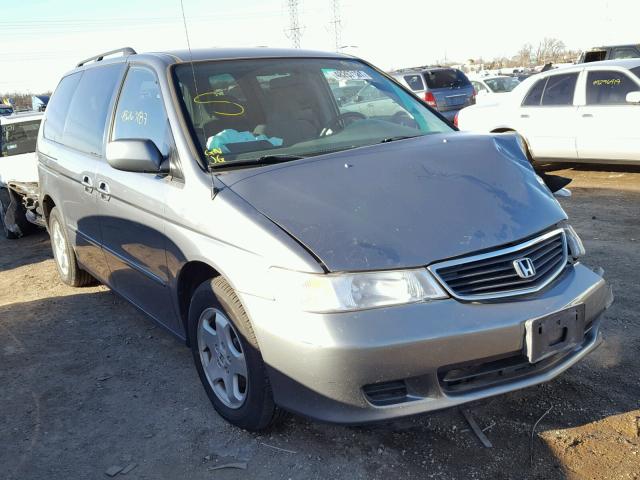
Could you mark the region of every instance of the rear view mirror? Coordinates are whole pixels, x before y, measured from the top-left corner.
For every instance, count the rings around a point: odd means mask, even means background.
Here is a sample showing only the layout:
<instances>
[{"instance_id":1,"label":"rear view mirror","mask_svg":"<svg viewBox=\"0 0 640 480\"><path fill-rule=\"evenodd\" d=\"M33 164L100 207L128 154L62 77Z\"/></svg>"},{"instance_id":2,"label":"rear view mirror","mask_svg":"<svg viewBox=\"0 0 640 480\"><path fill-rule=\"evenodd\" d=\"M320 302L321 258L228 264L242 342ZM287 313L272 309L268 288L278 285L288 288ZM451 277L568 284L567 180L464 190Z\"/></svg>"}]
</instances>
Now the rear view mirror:
<instances>
[{"instance_id":1,"label":"rear view mirror","mask_svg":"<svg viewBox=\"0 0 640 480\"><path fill-rule=\"evenodd\" d=\"M640 104L640 91L635 91L627 93L626 97L626 101L627 103Z\"/></svg>"},{"instance_id":2,"label":"rear view mirror","mask_svg":"<svg viewBox=\"0 0 640 480\"><path fill-rule=\"evenodd\" d=\"M154 142L148 139L123 139L109 142L106 149L106 158L108 163L115 169L132 172L147 173L168 173L168 162L164 162L163 157Z\"/></svg>"}]
</instances>

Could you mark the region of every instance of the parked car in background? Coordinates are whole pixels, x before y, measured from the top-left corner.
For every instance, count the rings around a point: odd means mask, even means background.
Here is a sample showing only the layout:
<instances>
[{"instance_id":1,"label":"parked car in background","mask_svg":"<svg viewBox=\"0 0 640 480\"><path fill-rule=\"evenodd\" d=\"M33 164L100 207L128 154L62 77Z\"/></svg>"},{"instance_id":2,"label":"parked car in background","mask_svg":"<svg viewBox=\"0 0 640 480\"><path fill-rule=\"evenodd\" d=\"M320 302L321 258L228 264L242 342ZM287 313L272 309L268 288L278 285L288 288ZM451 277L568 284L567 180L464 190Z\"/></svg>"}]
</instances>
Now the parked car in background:
<instances>
[{"instance_id":1,"label":"parked car in background","mask_svg":"<svg viewBox=\"0 0 640 480\"><path fill-rule=\"evenodd\" d=\"M392 76L402 84L406 86L417 96L431 107L439 111L443 116L452 121L459 110L475 103L476 93L466 75L460 70L447 67L417 67L390 72Z\"/></svg>"},{"instance_id":2,"label":"parked car in background","mask_svg":"<svg viewBox=\"0 0 640 480\"><path fill-rule=\"evenodd\" d=\"M32 228L32 224L41 225L39 219L40 215L36 215L38 196L38 178L36 150L36 141L42 118L42 114L32 112L0 117L0 220L3 235L7 238L18 238L29 232Z\"/></svg>"},{"instance_id":3,"label":"parked car in background","mask_svg":"<svg viewBox=\"0 0 640 480\"><path fill-rule=\"evenodd\" d=\"M461 111L457 119L457 126L463 130L483 132L495 132L516 131L525 141L531 158L537 161L565 161L623 163L640 163L640 59L630 59L588 63L541 73L521 83L512 93L496 104L472 106Z\"/></svg>"},{"instance_id":4,"label":"parked car in background","mask_svg":"<svg viewBox=\"0 0 640 480\"><path fill-rule=\"evenodd\" d=\"M470 80L476 92L476 103L486 103L494 101L498 95L510 92L521 82L515 77L502 75L496 76L471 77Z\"/></svg>"},{"instance_id":5,"label":"parked car in background","mask_svg":"<svg viewBox=\"0 0 640 480\"><path fill-rule=\"evenodd\" d=\"M7 116L13 114L14 112L13 106L1 103L0 104L0 116Z\"/></svg>"},{"instance_id":6,"label":"parked car in background","mask_svg":"<svg viewBox=\"0 0 640 480\"><path fill-rule=\"evenodd\" d=\"M599 61L619 59L640 58L640 44L628 44L626 45L621 45L596 47L582 53L578 59L577 63L585 63Z\"/></svg>"},{"instance_id":7,"label":"parked car in background","mask_svg":"<svg viewBox=\"0 0 640 480\"><path fill-rule=\"evenodd\" d=\"M131 49L122 50L123 57L106 59L107 53L82 62L62 78L48 106L38 140L41 196L59 276L67 284L78 286L99 279L190 345L198 374L215 409L231 423L252 430L266 428L288 410L328 422L357 423L388 419L452 406L548 381L582 359L600 343L601 316L612 300L604 278L578 260L585 252L564 211L527 161L516 136L460 134L404 88L358 58L334 53L293 50L219 49L138 54ZM385 111L369 114L342 111L330 85L345 78L361 82L361 90L377 89L375 98L386 97ZM411 122L393 122L398 111Z\"/></svg>"}]
</instances>

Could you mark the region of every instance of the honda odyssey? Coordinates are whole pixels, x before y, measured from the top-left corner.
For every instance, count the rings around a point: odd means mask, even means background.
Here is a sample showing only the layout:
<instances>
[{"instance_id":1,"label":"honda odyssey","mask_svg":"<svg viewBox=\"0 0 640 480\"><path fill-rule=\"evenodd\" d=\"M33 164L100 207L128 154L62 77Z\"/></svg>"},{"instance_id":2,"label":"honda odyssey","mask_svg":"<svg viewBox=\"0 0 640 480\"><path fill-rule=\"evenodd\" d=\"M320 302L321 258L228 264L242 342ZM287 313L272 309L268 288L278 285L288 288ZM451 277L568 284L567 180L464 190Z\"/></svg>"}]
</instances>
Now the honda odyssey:
<instances>
[{"instance_id":1,"label":"honda odyssey","mask_svg":"<svg viewBox=\"0 0 640 480\"><path fill-rule=\"evenodd\" d=\"M599 345L601 316L612 298L603 277L580 262L585 249L560 205L530 165L517 136L460 134L436 112L387 75L362 60L344 55L299 50L227 49L139 54L128 48L82 61L61 80L48 106L38 140L40 196L60 277L68 285L81 286L98 279L188 344L207 395L220 415L235 425L252 430L266 428L288 411L325 421L360 424L448 407L548 381L578 361ZM389 100L384 110L354 114L333 96L345 82L357 82Z\"/></svg>"}]
</instances>

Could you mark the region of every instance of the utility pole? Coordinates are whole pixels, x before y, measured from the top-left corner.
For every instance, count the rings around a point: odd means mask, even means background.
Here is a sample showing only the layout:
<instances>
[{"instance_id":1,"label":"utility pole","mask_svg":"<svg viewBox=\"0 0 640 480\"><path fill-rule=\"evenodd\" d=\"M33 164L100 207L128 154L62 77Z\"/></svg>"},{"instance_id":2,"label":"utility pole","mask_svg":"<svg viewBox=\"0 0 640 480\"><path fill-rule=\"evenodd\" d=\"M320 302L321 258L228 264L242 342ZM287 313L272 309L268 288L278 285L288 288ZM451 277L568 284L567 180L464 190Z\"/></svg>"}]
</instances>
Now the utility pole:
<instances>
[{"instance_id":1,"label":"utility pole","mask_svg":"<svg viewBox=\"0 0 640 480\"><path fill-rule=\"evenodd\" d=\"M287 35L291 40L294 48L300 48L300 41L302 34L302 29L299 23L298 10L299 0L287 0L287 2L289 13L289 24L290 24Z\"/></svg>"},{"instance_id":2,"label":"utility pole","mask_svg":"<svg viewBox=\"0 0 640 480\"><path fill-rule=\"evenodd\" d=\"M341 33L342 27L340 11L340 0L332 0L332 7L333 19L330 23L332 24L334 32L335 50L338 51L340 50L341 42Z\"/></svg>"}]
</instances>

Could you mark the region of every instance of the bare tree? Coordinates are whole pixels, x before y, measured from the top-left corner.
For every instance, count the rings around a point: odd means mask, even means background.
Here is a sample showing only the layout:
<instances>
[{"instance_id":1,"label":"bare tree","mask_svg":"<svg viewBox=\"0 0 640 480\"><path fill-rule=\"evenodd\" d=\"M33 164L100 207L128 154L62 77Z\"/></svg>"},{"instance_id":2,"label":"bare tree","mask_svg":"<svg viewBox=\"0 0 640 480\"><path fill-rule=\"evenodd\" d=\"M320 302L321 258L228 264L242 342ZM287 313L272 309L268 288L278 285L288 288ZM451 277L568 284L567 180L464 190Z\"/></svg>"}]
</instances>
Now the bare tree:
<instances>
[{"instance_id":1,"label":"bare tree","mask_svg":"<svg viewBox=\"0 0 640 480\"><path fill-rule=\"evenodd\" d=\"M538 45L535 55L534 54L536 64L545 64L551 62L556 62L562 59L566 50L566 47L563 41L555 38L544 38Z\"/></svg>"},{"instance_id":2,"label":"bare tree","mask_svg":"<svg viewBox=\"0 0 640 480\"><path fill-rule=\"evenodd\" d=\"M522 66L528 67L531 65L531 61L533 53L533 46L529 43L525 43L521 48L514 59L517 65Z\"/></svg>"}]
</instances>

